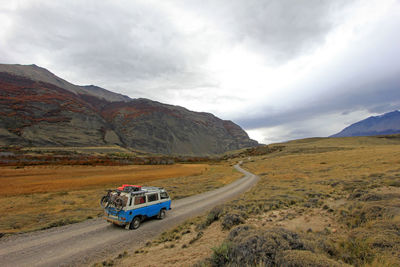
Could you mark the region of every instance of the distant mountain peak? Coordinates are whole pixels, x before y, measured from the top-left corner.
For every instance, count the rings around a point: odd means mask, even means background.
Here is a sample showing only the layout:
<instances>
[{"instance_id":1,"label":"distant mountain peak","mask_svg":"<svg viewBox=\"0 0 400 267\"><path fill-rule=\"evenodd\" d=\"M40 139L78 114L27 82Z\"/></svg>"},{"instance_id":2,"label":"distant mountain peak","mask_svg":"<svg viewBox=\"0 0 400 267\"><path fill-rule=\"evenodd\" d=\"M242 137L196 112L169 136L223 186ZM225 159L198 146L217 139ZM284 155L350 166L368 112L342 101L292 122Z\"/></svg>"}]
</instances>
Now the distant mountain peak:
<instances>
[{"instance_id":1,"label":"distant mountain peak","mask_svg":"<svg viewBox=\"0 0 400 267\"><path fill-rule=\"evenodd\" d=\"M378 135L393 134L400 133L400 110L395 110L381 115L376 116L372 116L360 121L353 124L347 127L340 132L336 134L330 137L339 137L362 136L369 136Z\"/></svg>"}]
</instances>

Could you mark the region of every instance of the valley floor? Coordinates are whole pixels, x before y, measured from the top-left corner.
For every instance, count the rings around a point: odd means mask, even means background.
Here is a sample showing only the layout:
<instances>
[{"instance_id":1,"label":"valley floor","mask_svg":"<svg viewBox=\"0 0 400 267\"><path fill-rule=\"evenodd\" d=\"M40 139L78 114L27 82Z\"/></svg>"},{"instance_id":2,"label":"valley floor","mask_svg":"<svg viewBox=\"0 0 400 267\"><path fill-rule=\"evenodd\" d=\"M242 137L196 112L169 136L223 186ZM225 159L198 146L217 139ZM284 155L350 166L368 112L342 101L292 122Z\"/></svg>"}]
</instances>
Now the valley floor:
<instances>
[{"instance_id":1,"label":"valley floor","mask_svg":"<svg viewBox=\"0 0 400 267\"><path fill-rule=\"evenodd\" d=\"M144 221L139 229L131 231L111 224L100 218L40 231L3 237L0 241L0 266L56 266L63 265L68 266L87 265L98 260L105 259L111 255L118 256L119 250L140 248L140 246L165 231L182 223L186 220L208 211L217 205L233 198L248 190L258 181L258 177L245 171L236 165L235 170L244 174L244 177L218 189L173 201L171 210L167 211L167 215L162 221L152 218ZM167 235L162 238L169 238Z\"/></svg>"},{"instance_id":2,"label":"valley floor","mask_svg":"<svg viewBox=\"0 0 400 267\"><path fill-rule=\"evenodd\" d=\"M4 234L25 232L59 226L81 221L102 215L102 210L98 202L106 189L115 188L123 184L135 184L165 187L173 199L177 199L205 192L228 184L242 176L228 164L175 164L173 165L139 165L117 166L59 166L55 165L45 166L11 167L1 167L0 188L0 233Z\"/></svg>"},{"instance_id":3,"label":"valley floor","mask_svg":"<svg viewBox=\"0 0 400 267\"><path fill-rule=\"evenodd\" d=\"M119 256L99 264L103 265L142 266L184 266L196 264L207 266L218 266L229 265L240 266L247 265L312 266L400 266L400 138L360 137L351 138L308 139L279 144L281 148L271 153L231 160L244 160L243 168L257 174L261 179L255 187L235 200L214 209L206 215L188 221L184 224L167 232L139 249L124 251Z\"/></svg>"}]
</instances>

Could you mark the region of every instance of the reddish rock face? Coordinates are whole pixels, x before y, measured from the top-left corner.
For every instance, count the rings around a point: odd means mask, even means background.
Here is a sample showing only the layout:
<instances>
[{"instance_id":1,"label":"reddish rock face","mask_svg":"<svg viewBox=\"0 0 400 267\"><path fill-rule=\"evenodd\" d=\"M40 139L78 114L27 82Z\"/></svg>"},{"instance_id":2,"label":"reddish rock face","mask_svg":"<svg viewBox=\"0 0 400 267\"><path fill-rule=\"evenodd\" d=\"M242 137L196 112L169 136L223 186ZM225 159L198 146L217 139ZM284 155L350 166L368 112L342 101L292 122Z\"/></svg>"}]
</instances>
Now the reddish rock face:
<instances>
[{"instance_id":1,"label":"reddish rock face","mask_svg":"<svg viewBox=\"0 0 400 267\"><path fill-rule=\"evenodd\" d=\"M68 146L79 145L90 145L92 141L101 142L102 138L100 130L103 120L87 103L71 92L50 84L38 81L34 81L26 78L5 73L0 73L0 126L6 134L0 135L0 143L7 144L15 144L16 139L18 144L45 145L64 145ZM85 122L90 120L90 124Z\"/></svg>"},{"instance_id":2,"label":"reddish rock face","mask_svg":"<svg viewBox=\"0 0 400 267\"><path fill-rule=\"evenodd\" d=\"M248 135L237 125L230 121L224 121L208 113L193 112L182 107L169 105L145 99L131 99L95 86L85 86L79 91L80 87L68 83L44 69L37 67L27 66L30 74L24 76L24 66L18 66L18 76L12 65L0 65L0 145L9 145L13 144L39 146L96 146L116 144L148 152L167 154L206 155L221 153L231 150L259 145L256 141L249 139ZM47 77L46 81L63 81L56 85L52 83L40 81L41 77ZM42 71L47 72L37 76L38 80L34 80L35 75ZM35 67L35 72L30 71Z\"/></svg>"}]
</instances>

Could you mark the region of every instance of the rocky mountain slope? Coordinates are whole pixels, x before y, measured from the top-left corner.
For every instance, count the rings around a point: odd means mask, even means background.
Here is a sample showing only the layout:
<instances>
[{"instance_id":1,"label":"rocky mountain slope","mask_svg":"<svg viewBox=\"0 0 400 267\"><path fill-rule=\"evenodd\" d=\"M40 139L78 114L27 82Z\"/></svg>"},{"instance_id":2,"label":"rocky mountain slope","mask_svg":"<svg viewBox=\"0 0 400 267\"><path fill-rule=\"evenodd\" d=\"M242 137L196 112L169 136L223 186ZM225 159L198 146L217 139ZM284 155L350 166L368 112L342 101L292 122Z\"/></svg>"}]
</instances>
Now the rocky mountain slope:
<instances>
[{"instance_id":1,"label":"rocky mountain slope","mask_svg":"<svg viewBox=\"0 0 400 267\"><path fill-rule=\"evenodd\" d=\"M396 110L396 111L391 112L378 116L372 116L366 119L353 124L347 127L340 132L330 137L339 137L362 136L367 136L380 135L393 134L400 133L400 111Z\"/></svg>"},{"instance_id":2,"label":"rocky mountain slope","mask_svg":"<svg viewBox=\"0 0 400 267\"><path fill-rule=\"evenodd\" d=\"M57 146L92 146L117 145L147 152L166 154L205 155L221 153L231 150L259 145L256 141L250 139L245 131L233 122L220 119L209 113L194 112L178 106L168 105L146 99L132 99L126 96L114 93L96 86L76 86L56 76L47 70L34 65L29 66L0 64L0 145Z\"/></svg>"},{"instance_id":3,"label":"rocky mountain slope","mask_svg":"<svg viewBox=\"0 0 400 267\"><path fill-rule=\"evenodd\" d=\"M46 69L40 67L36 65L21 65L17 64L13 65L7 64L0 64L0 73L4 72L16 76L20 76L35 81L47 83L51 84L71 92L75 94L85 94L90 95L110 101L128 101L131 99L127 96L115 93L99 87L93 85L83 86L78 86L70 83L58 77Z\"/></svg>"}]
</instances>

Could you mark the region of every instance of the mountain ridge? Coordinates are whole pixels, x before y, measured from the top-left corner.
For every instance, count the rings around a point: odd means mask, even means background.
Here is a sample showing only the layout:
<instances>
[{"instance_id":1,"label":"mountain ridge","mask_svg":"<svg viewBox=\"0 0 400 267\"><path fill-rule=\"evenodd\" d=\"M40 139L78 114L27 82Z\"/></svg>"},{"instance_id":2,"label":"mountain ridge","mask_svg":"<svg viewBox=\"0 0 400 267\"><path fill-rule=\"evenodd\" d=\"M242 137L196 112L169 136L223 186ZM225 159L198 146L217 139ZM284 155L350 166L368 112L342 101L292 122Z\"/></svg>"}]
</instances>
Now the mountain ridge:
<instances>
[{"instance_id":1,"label":"mountain ridge","mask_svg":"<svg viewBox=\"0 0 400 267\"><path fill-rule=\"evenodd\" d=\"M358 122L352 124L344 129L338 133L330 136L331 137L340 137L363 136L369 136L380 135L395 134L400 133L400 110L397 110L376 116L372 116Z\"/></svg>"},{"instance_id":2,"label":"mountain ridge","mask_svg":"<svg viewBox=\"0 0 400 267\"><path fill-rule=\"evenodd\" d=\"M30 65L10 64L0 64L0 72L4 72L31 79L37 81L45 82L52 84L76 94L83 93L94 96L99 97L100 92L100 97L105 99L109 101L128 101L130 98L124 95L112 92L106 89L93 85L82 85L84 86L75 85L57 76L48 70L34 64Z\"/></svg>"},{"instance_id":3,"label":"mountain ridge","mask_svg":"<svg viewBox=\"0 0 400 267\"><path fill-rule=\"evenodd\" d=\"M259 145L256 141L250 139L245 131L231 121L222 120L210 113L190 111L184 107L169 105L143 98L133 99L93 85L85 86L74 85L56 76L47 70L35 65L10 65L0 64L0 144L5 145L17 144L37 146L87 146L117 145L153 153L170 154L199 155L217 154L232 150Z\"/></svg>"}]
</instances>

